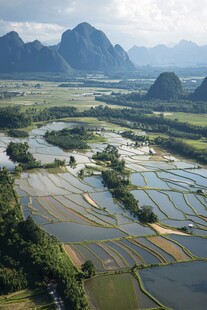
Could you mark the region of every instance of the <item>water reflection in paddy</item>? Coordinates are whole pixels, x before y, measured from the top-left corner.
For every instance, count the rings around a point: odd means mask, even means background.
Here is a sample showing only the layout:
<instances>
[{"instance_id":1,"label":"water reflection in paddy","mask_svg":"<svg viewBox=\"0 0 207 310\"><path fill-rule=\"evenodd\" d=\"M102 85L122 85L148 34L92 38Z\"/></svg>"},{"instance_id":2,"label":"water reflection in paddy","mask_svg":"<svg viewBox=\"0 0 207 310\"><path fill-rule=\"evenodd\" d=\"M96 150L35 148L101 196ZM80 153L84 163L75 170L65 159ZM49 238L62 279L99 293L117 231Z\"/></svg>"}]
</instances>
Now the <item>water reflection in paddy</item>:
<instances>
[{"instance_id":1,"label":"water reflection in paddy","mask_svg":"<svg viewBox=\"0 0 207 310\"><path fill-rule=\"evenodd\" d=\"M206 228L207 230L207 221L204 221L206 220L199 218L201 217L195 216L187 215L187 218L193 220L191 221L195 222L200 225L203 226L204 230Z\"/></svg>"},{"instance_id":2,"label":"water reflection in paddy","mask_svg":"<svg viewBox=\"0 0 207 310\"><path fill-rule=\"evenodd\" d=\"M156 204L160 206L161 210L163 210L164 213L168 215L169 218L176 219L185 219L184 213L179 210L176 209L172 202L169 198L169 196L162 192L161 192L154 190L148 190L149 195Z\"/></svg>"},{"instance_id":3,"label":"water reflection in paddy","mask_svg":"<svg viewBox=\"0 0 207 310\"><path fill-rule=\"evenodd\" d=\"M147 183L147 185L148 187L164 189L169 189L169 187L166 183L166 182L163 181L159 178L158 177L154 172L144 172L146 173L142 173L142 174L145 179Z\"/></svg>"},{"instance_id":4,"label":"water reflection in paddy","mask_svg":"<svg viewBox=\"0 0 207 310\"><path fill-rule=\"evenodd\" d=\"M193 229L190 229L189 232L194 235L196 235L207 236L207 230L201 229L199 229L199 225L192 221L192 217L190 221L190 219L185 221L181 220L163 220L162 223L169 226L177 228L185 227L184 226L188 228L188 224L192 224L194 225Z\"/></svg>"},{"instance_id":5,"label":"water reflection in paddy","mask_svg":"<svg viewBox=\"0 0 207 310\"><path fill-rule=\"evenodd\" d=\"M185 309L192 310L201 310L206 309L207 301L207 282L206 278L207 262L190 262L186 263L183 263L144 269L138 271L144 284L145 289L158 299L161 302L166 306L177 310L181 310Z\"/></svg>"},{"instance_id":6,"label":"water reflection in paddy","mask_svg":"<svg viewBox=\"0 0 207 310\"><path fill-rule=\"evenodd\" d=\"M189 205L187 205L186 201L185 201L182 193L175 192L171 191L167 192L168 195L173 202L179 210L183 211L183 212L191 215L195 215L194 211L192 209Z\"/></svg>"},{"instance_id":7,"label":"water reflection in paddy","mask_svg":"<svg viewBox=\"0 0 207 310\"><path fill-rule=\"evenodd\" d=\"M116 251L120 256L122 256L129 266L132 267L136 264L136 262L130 254L124 249L120 246L112 242L107 242L106 245L110 247Z\"/></svg>"},{"instance_id":8,"label":"water reflection in paddy","mask_svg":"<svg viewBox=\"0 0 207 310\"><path fill-rule=\"evenodd\" d=\"M191 193L187 194L185 194L185 196L187 200L187 201L198 214L205 216L207 216L207 211L205 207L200 201L198 196Z\"/></svg>"},{"instance_id":9,"label":"water reflection in paddy","mask_svg":"<svg viewBox=\"0 0 207 310\"><path fill-rule=\"evenodd\" d=\"M175 184L175 182L190 190L192 190L192 188L198 189L201 187L205 187L206 185L206 181L203 177L199 177L199 175L192 174L186 171L180 170L172 170L174 171L160 172L158 173L159 177L167 181L174 182Z\"/></svg>"},{"instance_id":10,"label":"water reflection in paddy","mask_svg":"<svg viewBox=\"0 0 207 310\"><path fill-rule=\"evenodd\" d=\"M137 240L137 241L142 243L150 248L154 250L163 256L167 261L172 262L176 261L174 257L170 255L160 248L145 238L144 237L140 237L135 239Z\"/></svg>"},{"instance_id":11,"label":"water reflection in paddy","mask_svg":"<svg viewBox=\"0 0 207 310\"><path fill-rule=\"evenodd\" d=\"M155 231L148 227L141 225L138 223L132 223L130 224L121 225L120 228L120 229L127 233L127 234L135 236L151 235L155 234Z\"/></svg>"},{"instance_id":12,"label":"water reflection in paddy","mask_svg":"<svg viewBox=\"0 0 207 310\"><path fill-rule=\"evenodd\" d=\"M142 190L134 190L130 193L132 193L138 201L140 207L147 205L149 205L153 207L153 212L157 215L159 220L161 220L167 218L167 217L158 207L150 198L147 193L147 190L146 192Z\"/></svg>"},{"instance_id":13,"label":"water reflection in paddy","mask_svg":"<svg viewBox=\"0 0 207 310\"><path fill-rule=\"evenodd\" d=\"M96 187L104 189L104 186L102 181L103 181L102 177L97 177L99 176L95 177L91 176L92 177L86 177L84 178L84 182L85 182L89 184L93 187L98 188Z\"/></svg>"},{"instance_id":14,"label":"water reflection in paddy","mask_svg":"<svg viewBox=\"0 0 207 310\"><path fill-rule=\"evenodd\" d=\"M176 177L178 176L185 181L187 181L187 179L191 182L193 182L197 184L197 186L201 186L206 187L206 177L203 176L199 173L201 173L200 169L194 169L192 170L178 170L172 171L175 175L176 173Z\"/></svg>"},{"instance_id":15,"label":"water reflection in paddy","mask_svg":"<svg viewBox=\"0 0 207 310\"><path fill-rule=\"evenodd\" d=\"M6 156L5 148L0 148L0 168L6 167L9 170L13 170L15 168L15 164L11 161L7 155Z\"/></svg>"},{"instance_id":16,"label":"water reflection in paddy","mask_svg":"<svg viewBox=\"0 0 207 310\"><path fill-rule=\"evenodd\" d=\"M88 244L87 247L88 248L93 252L94 252L96 256L100 257L102 261L105 268L108 269L115 269L119 268L119 267L115 260L111 257L107 251L98 245L96 244Z\"/></svg>"},{"instance_id":17,"label":"water reflection in paddy","mask_svg":"<svg viewBox=\"0 0 207 310\"><path fill-rule=\"evenodd\" d=\"M79 224L77 223L60 222L58 223L44 225L41 227L49 233L55 236L60 240L63 242L82 242L88 240L103 240L116 238L120 238L124 236L126 236L126 234L115 228L105 228L86 225Z\"/></svg>"},{"instance_id":18,"label":"water reflection in paddy","mask_svg":"<svg viewBox=\"0 0 207 310\"><path fill-rule=\"evenodd\" d=\"M141 187L145 187L147 185L144 178L142 174L138 173L133 173L130 178L132 183L133 184L134 184Z\"/></svg>"},{"instance_id":19,"label":"water reflection in paddy","mask_svg":"<svg viewBox=\"0 0 207 310\"><path fill-rule=\"evenodd\" d=\"M115 203L110 192L104 191L106 192L92 193L90 194L91 198L102 208L105 208L110 211L109 212L113 213L122 214L123 212L123 210L118 203Z\"/></svg>"},{"instance_id":20,"label":"water reflection in paddy","mask_svg":"<svg viewBox=\"0 0 207 310\"><path fill-rule=\"evenodd\" d=\"M188 249L193 254L200 257L207 258L207 239L205 238L198 237L192 236L185 236L173 235L169 235L170 239L177 241L179 243Z\"/></svg>"},{"instance_id":21,"label":"water reflection in paddy","mask_svg":"<svg viewBox=\"0 0 207 310\"><path fill-rule=\"evenodd\" d=\"M151 264L160 263L160 260L156 257L146 250L133 243L128 240L121 240L120 243L125 245L130 248L134 250L137 254L143 258L146 264Z\"/></svg>"}]
</instances>

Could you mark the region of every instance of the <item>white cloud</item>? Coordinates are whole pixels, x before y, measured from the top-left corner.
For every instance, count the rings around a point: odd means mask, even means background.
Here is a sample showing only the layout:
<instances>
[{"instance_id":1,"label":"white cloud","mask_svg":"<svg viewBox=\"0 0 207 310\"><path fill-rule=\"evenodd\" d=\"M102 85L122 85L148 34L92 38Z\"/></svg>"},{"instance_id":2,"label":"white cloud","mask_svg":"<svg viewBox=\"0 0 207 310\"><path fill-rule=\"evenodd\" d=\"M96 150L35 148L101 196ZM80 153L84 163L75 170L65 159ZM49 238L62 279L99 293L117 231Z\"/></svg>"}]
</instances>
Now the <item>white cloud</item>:
<instances>
[{"instance_id":1,"label":"white cloud","mask_svg":"<svg viewBox=\"0 0 207 310\"><path fill-rule=\"evenodd\" d=\"M176 42L182 39L188 39L201 44L207 44L206 34L207 26L207 0L108 0L27 0L0 0L0 19L8 23L8 28L15 23L17 28L21 31L25 38L32 38L32 31L28 25L34 26L34 33L38 39L46 41L48 36L56 41L62 30L75 27L79 23L85 21L104 31L109 38L115 43L120 43L125 47L130 47L135 44L139 45L144 44L154 45L160 43ZM6 28L0 24L0 34Z\"/></svg>"},{"instance_id":2,"label":"white cloud","mask_svg":"<svg viewBox=\"0 0 207 310\"><path fill-rule=\"evenodd\" d=\"M29 42L33 41L37 39L42 42L52 42L56 43L60 41L61 34L62 34L65 29L65 28L59 25L53 24L48 24L29 22L7 22L0 20L0 35L4 35L6 32L15 31L16 31L25 42Z\"/></svg>"}]
</instances>

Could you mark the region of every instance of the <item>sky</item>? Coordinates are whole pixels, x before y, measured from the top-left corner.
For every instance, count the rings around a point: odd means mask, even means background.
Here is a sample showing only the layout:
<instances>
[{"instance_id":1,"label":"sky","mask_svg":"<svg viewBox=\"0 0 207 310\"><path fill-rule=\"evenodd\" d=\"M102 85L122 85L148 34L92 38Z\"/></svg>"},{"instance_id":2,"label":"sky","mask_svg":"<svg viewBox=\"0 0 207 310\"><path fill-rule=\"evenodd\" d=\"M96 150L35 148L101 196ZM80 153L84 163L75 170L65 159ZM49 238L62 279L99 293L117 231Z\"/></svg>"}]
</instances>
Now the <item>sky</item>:
<instances>
[{"instance_id":1,"label":"sky","mask_svg":"<svg viewBox=\"0 0 207 310\"><path fill-rule=\"evenodd\" d=\"M158 44L173 45L183 39L193 41L199 45L203 45L207 44L207 0L75 0L0 0L0 37L11 31L17 31L22 39L26 42L30 42L39 39L42 43L55 44L59 42L61 38L61 34L68 29L72 29L81 22L87 22L100 30L104 31L113 44L120 44L127 50L135 45L140 46L154 46Z\"/></svg>"}]
</instances>

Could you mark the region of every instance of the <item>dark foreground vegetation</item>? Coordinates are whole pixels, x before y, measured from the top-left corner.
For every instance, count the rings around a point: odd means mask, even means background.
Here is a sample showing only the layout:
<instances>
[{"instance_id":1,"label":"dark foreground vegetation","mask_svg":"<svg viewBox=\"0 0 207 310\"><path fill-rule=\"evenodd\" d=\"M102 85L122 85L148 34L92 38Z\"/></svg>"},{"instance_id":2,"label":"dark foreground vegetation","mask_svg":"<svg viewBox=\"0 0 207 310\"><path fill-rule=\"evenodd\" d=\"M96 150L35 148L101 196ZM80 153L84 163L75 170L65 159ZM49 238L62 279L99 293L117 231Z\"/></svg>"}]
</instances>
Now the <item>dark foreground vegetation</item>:
<instances>
[{"instance_id":1,"label":"dark foreground vegetation","mask_svg":"<svg viewBox=\"0 0 207 310\"><path fill-rule=\"evenodd\" d=\"M61 244L53 237L49 235L39 228L29 216L25 222L22 218L20 207L17 202L13 189L13 180L6 169L2 169L0 172L0 240L1 247L0 256L0 290L1 294L5 294L17 291L22 289L29 288L45 287L51 281L57 283L57 289L65 304L66 309L88 309L88 306L81 279L83 273L79 273L72 264L65 252Z\"/></svg>"}]
</instances>

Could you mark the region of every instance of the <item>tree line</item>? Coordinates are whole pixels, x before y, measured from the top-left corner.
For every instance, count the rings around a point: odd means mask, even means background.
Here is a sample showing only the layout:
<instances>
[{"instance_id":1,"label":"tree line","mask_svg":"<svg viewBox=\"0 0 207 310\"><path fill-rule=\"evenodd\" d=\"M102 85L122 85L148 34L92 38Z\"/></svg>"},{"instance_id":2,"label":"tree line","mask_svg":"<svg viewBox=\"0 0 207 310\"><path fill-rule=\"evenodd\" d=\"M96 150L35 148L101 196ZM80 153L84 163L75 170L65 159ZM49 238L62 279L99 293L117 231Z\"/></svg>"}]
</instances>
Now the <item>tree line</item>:
<instances>
[{"instance_id":1,"label":"tree line","mask_svg":"<svg viewBox=\"0 0 207 310\"><path fill-rule=\"evenodd\" d=\"M148 98L139 92L132 92L128 94L124 94L119 92L118 93L112 92L111 95L106 95L96 96L95 99L100 102L104 102L109 104L130 107L135 108L140 110L140 112L145 111L144 113L152 114L153 111L162 112L175 112L194 113L198 114L203 113L207 113L207 105L205 101L192 101L188 99L190 98L185 98L177 100L173 99L174 100L167 100L163 101L158 99Z\"/></svg>"},{"instance_id":2,"label":"tree line","mask_svg":"<svg viewBox=\"0 0 207 310\"><path fill-rule=\"evenodd\" d=\"M136 217L141 221L145 223L152 223L157 221L157 216L152 212L152 207L148 206L144 206L140 208L139 205L138 200L136 200L134 196L129 190L130 181L129 180L128 174L125 170L125 161L119 159L120 155L119 156L117 147L109 145L101 152L97 152L97 154L93 156L94 159L103 161L110 162L109 167L112 169L108 169L102 172L102 176L104 185L107 186L113 197L122 204L123 207L128 210ZM118 166L116 165L118 161Z\"/></svg>"},{"instance_id":3,"label":"tree line","mask_svg":"<svg viewBox=\"0 0 207 310\"><path fill-rule=\"evenodd\" d=\"M37 122L41 121L57 119L69 117L94 117L112 119L125 120L133 122L137 128L145 128L152 131L163 132L169 131L169 132L173 129L179 132L182 132L200 135L207 138L207 125L206 127L195 125L190 124L185 122L181 122L163 117L158 117L153 115L140 113L139 109L131 109L127 108L121 109L112 109L108 107L99 106L82 112L73 107L53 107L44 109L40 111L33 108L28 108L25 112L21 112L19 108L0 108L0 128L8 128L12 129L24 127L31 125L32 122Z\"/></svg>"},{"instance_id":4,"label":"tree line","mask_svg":"<svg viewBox=\"0 0 207 310\"><path fill-rule=\"evenodd\" d=\"M0 242L1 246L0 253L0 290L1 294L5 294L28 288L32 289L45 286L52 281L57 283L57 289L65 304L66 309L77 309L75 310L89 309L88 304L83 287L82 278L85 276L75 268L65 252L61 243L38 227L34 222L30 216L24 221L22 217L21 211L14 194L13 187L13 180L7 170L3 168L0 172Z\"/></svg>"},{"instance_id":5,"label":"tree line","mask_svg":"<svg viewBox=\"0 0 207 310\"><path fill-rule=\"evenodd\" d=\"M190 158L195 159L205 164L207 164L207 150L205 149L197 149L193 146L186 143L178 139L172 138L168 138L160 137L155 138L154 141L157 145L160 145L167 149L174 151L179 154L186 156Z\"/></svg>"}]
</instances>

